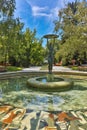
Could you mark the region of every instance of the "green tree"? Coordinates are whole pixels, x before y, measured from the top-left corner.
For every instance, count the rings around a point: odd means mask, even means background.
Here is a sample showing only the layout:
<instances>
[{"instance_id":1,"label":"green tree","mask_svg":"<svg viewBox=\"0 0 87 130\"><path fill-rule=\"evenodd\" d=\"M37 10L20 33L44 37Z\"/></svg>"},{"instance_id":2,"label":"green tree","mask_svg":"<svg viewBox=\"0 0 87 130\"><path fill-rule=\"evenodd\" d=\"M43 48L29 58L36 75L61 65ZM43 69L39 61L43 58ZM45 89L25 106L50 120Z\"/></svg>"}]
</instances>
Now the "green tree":
<instances>
[{"instance_id":1,"label":"green tree","mask_svg":"<svg viewBox=\"0 0 87 130\"><path fill-rule=\"evenodd\" d=\"M23 32L22 30L23 30L24 25L20 20L19 18L14 18L15 2L15 0L0 0L0 13L1 17L0 22L0 62L2 61L6 63L9 62L13 65L20 66L20 65L25 66L34 65L38 65L42 63L43 62L44 52L44 48L42 46L42 40L36 38L36 30L32 31L28 28Z\"/></svg>"},{"instance_id":2,"label":"green tree","mask_svg":"<svg viewBox=\"0 0 87 130\"><path fill-rule=\"evenodd\" d=\"M24 55L25 55L24 59L25 57L24 62L25 66L27 66L27 67L31 65L38 65L42 63L43 62L43 58L44 50L43 52L44 48L42 46L42 40L38 40L36 37L36 30L32 31L31 31L28 27L24 33L24 44L25 52ZM26 63L25 61L26 59Z\"/></svg>"},{"instance_id":3,"label":"green tree","mask_svg":"<svg viewBox=\"0 0 87 130\"><path fill-rule=\"evenodd\" d=\"M20 60L18 59L20 54L19 53L20 49L19 51L22 41L21 43L22 39L22 33L23 23L20 22L19 18L14 19L15 2L15 0L11 0L7 1L5 0L1 0L0 3L0 13L2 17L0 23L0 47L1 57L4 57L1 60L5 62L5 63L11 61L12 58L16 60L16 61Z\"/></svg>"},{"instance_id":4,"label":"green tree","mask_svg":"<svg viewBox=\"0 0 87 130\"><path fill-rule=\"evenodd\" d=\"M81 64L79 63L82 62L87 61L87 51L86 53L87 47L87 41L86 43L87 39L87 2L85 1L79 2L75 1L77 2L70 3L68 4L66 8L65 8L60 11L61 13L59 14L60 20L59 22L59 20L55 22L55 29L57 32L60 28L62 30L61 37L61 43L60 50L56 53L55 57L58 59L60 57L62 57L62 60L64 64L68 64L72 59L75 59L77 63L77 64Z\"/></svg>"},{"instance_id":5,"label":"green tree","mask_svg":"<svg viewBox=\"0 0 87 130\"><path fill-rule=\"evenodd\" d=\"M1 55L3 50L4 54L5 60L6 63L8 50L7 48L9 48L9 44L7 47L6 43L7 45L8 35L7 37L8 34L9 24L11 20L11 19L13 16L13 15L15 8L15 0L10 0L8 1L4 0L0 0L0 18L1 16L0 23L0 42L1 46L0 50L2 50L1 53Z\"/></svg>"},{"instance_id":6,"label":"green tree","mask_svg":"<svg viewBox=\"0 0 87 130\"><path fill-rule=\"evenodd\" d=\"M24 53L26 60L26 66L29 66L30 64L31 56L31 52L32 44L34 43L36 31L37 30L31 31L28 27L24 33L24 42L25 54Z\"/></svg>"},{"instance_id":7,"label":"green tree","mask_svg":"<svg viewBox=\"0 0 87 130\"><path fill-rule=\"evenodd\" d=\"M14 21L14 23L12 27L13 28L9 28L12 29L8 31L10 32L9 35L11 32L11 36L10 34L8 38L10 39L9 42L10 45L9 50L9 54L8 52L9 56L9 61L14 65L18 65L19 63L19 66L21 61L22 55L22 53L24 53L23 43L24 41L24 36L22 31L24 24L20 22L19 18L16 18ZM12 62L13 60L13 64Z\"/></svg>"},{"instance_id":8,"label":"green tree","mask_svg":"<svg viewBox=\"0 0 87 130\"><path fill-rule=\"evenodd\" d=\"M15 9L15 3L16 5L15 0L0 0L0 14L3 20L5 20L7 19L5 18L12 17Z\"/></svg>"},{"instance_id":9,"label":"green tree","mask_svg":"<svg viewBox=\"0 0 87 130\"><path fill-rule=\"evenodd\" d=\"M16 55L19 53L19 49L20 43L22 32L23 25L24 24L20 23L19 19L7 19L7 20L1 23L0 26L0 32L1 36L0 39L1 47L0 49L3 50L3 54L2 52L4 59L5 64L7 62L9 62L9 58L13 55L14 58L15 56L16 60L18 56Z\"/></svg>"},{"instance_id":10,"label":"green tree","mask_svg":"<svg viewBox=\"0 0 87 130\"><path fill-rule=\"evenodd\" d=\"M30 61L31 65L42 65L42 64L44 60L44 56L45 50L42 46L42 41L38 40L36 40L32 45L31 51L31 55L30 58L31 56Z\"/></svg>"}]
</instances>

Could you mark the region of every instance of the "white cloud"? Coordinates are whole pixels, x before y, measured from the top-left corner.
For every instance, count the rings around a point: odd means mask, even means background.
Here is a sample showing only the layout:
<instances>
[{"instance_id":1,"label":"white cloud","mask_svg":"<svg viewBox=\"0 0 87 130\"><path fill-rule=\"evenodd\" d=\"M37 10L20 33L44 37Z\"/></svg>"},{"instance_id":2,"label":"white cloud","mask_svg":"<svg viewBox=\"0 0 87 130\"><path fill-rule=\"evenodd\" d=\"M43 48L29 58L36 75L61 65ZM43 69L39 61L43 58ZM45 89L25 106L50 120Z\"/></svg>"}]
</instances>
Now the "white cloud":
<instances>
[{"instance_id":1,"label":"white cloud","mask_svg":"<svg viewBox=\"0 0 87 130\"><path fill-rule=\"evenodd\" d=\"M58 6L56 5L57 6L53 8L48 5L43 5L45 6L38 5L38 2L36 3L30 0L26 0L27 2L31 7L32 11L32 15L35 17L44 17L42 16L49 18L47 19L51 19L52 17L52 19L58 16Z\"/></svg>"},{"instance_id":2,"label":"white cloud","mask_svg":"<svg viewBox=\"0 0 87 130\"><path fill-rule=\"evenodd\" d=\"M58 18L58 16L59 8L57 7L54 8L50 10L52 11L50 11L52 19Z\"/></svg>"},{"instance_id":3,"label":"white cloud","mask_svg":"<svg viewBox=\"0 0 87 130\"><path fill-rule=\"evenodd\" d=\"M43 25L45 27L46 25L46 29L44 30L47 30L43 33L53 33L54 29L54 25L53 20L54 22L57 18L58 20L58 13L60 9L60 8L64 7L64 0L55 0L55 2L52 0L48 0L44 3L43 1L46 1L44 0L39 1L41 0L26 0L26 1L29 5L31 7L32 13L31 15L35 18L32 20L35 20L35 27L37 22L39 23L38 24L36 28L37 28L37 31L38 29L40 33L39 27L40 29L41 24L38 19L38 21L35 19L37 18L41 18L41 16L44 22ZM42 33L41 34L42 36Z\"/></svg>"},{"instance_id":4,"label":"white cloud","mask_svg":"<svg viewBox=\"0 0 87 130\"><path fill-rule=\"evenodd\" d=\"M35 16L44 16L48 17L50 15L45 12L49 9L46 7L42 7L36 6L32 6L32 15Z\"/></svg>"},{"instance_id":5,"label":"white cloud","mask_svg":"<svg viewBox=\"0 0 87 130\"><path fill-rule=\"evenodd\" d=\"M44 17L42 16L46 17L51 20L52 18L52 20L58 17L58 14L59 8L57 7L49 9L49 7L45 6L46 7L33 6L32 7L32 14L35 18L36 16L40 17Z\"/></svg>"}]
</instances>

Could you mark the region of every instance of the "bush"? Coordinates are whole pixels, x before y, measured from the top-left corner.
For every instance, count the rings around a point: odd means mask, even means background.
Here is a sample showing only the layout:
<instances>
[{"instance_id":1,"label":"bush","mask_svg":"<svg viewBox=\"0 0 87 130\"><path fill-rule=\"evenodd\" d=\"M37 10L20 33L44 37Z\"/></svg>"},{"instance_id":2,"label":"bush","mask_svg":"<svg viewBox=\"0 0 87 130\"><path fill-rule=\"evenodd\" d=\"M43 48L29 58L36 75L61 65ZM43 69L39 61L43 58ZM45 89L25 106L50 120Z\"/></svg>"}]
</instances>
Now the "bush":
<instances>
[{"instance_id":1,"label":"bush","mask_svg":"<svg viewBox=\"0 0 87 130\"><path fill-rule=\"evenodd\" d=\"M74 70L78 70L78 67L77 66L73 66L72 69Z\"/></svg>"},{"instance_id":2,"label":"bush","mask_svg":"<svg viewBox=\"0 0 87 130\"><path fill-rule=\"evenodd\" d=\"M5 69L7 69L7 71L19 71L23 69L21 67L9 66Z\"/></svg>"},{"instance_id":3,"label":"bush","mask_svg":"<svg viewBox=\"0 0 87 130\"><path fill-rule=\"evenodd\" d=\"M4 66L0 66L0 72L6 72L6 68Z\"/></svg>"},{"instance_id":4,"label":"bush","mask_svg":"<svg viewBox=\"0 0 87 130\"><path fill-rule=\"evenodd\" d=\"M80 66L79 65L78 70L83 71L87 71L87 66Z\"/></svg>"},{"instance_id":5,"label":"bush","mask_svg":"<svg viewBox=\"0 0 87 130\"><path fill-rule=\"evenodd\" d=\"M75 70L83 71L87 71L87 66L73 66L72 69Z\"/></svg>"}]
</instances>

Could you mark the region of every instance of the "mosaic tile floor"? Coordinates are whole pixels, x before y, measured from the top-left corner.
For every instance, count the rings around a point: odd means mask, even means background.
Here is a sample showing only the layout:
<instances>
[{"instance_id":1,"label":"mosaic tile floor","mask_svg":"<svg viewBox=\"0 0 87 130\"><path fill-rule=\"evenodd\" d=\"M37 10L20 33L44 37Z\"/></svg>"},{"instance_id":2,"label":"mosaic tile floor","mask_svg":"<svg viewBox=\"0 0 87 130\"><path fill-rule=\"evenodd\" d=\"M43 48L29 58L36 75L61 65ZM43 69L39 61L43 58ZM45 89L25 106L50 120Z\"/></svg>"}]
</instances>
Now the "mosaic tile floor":
<instances>
[{"instance_id":1,"label":"mosaic tile floor","mask_svg":"<svg viewBox=\"0 0 87 130\"><path fill-rule=\"evenodd\" d=\"M0 130L87 130L87 109L82 110L78 110L74 111L73 110L67 111L35 111L30 109L26 109L17 107L15 107L8 105L4 104L3 106L1 103L0 108Z\"/></svg>"}]
</instances>

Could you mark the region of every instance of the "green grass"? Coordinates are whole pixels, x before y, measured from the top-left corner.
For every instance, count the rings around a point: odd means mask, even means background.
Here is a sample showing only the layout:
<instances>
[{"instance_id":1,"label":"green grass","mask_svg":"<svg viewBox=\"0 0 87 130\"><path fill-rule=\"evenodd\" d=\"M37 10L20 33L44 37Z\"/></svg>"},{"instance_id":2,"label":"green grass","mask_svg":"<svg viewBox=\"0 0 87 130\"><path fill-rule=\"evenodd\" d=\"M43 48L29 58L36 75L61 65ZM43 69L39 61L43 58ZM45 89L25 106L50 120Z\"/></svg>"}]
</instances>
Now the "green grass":
<instances>
[{"instance_id":1,"label":"green grass","mask_svg":"<svg viewBox=\"0 0 87 130\"><path fill-rule=\"evenodd\" d=\"M42 68L39 70L48 70L48 65L44 65L40 67Z\"/></svg>"},{"instance_id":2,"label":"green grass","mask_svg":"<svg viewBox=\"0 0 87 130\"><path fill-rule=\"evenodd\" d=\"M77 66L73 66L72 69L73 70L78 70L78 67Z\"/></svg>"},{"instance_id":3,"label":"green grass","mask_svg":"<svg viewBox=\"0 0 87 130\"><path fill-rule=\"evenodd\" d=\"M6 67L7 71L19 71L23 69L20 67L10 66L8 66Z\"/></svg>"}]
</instances>

